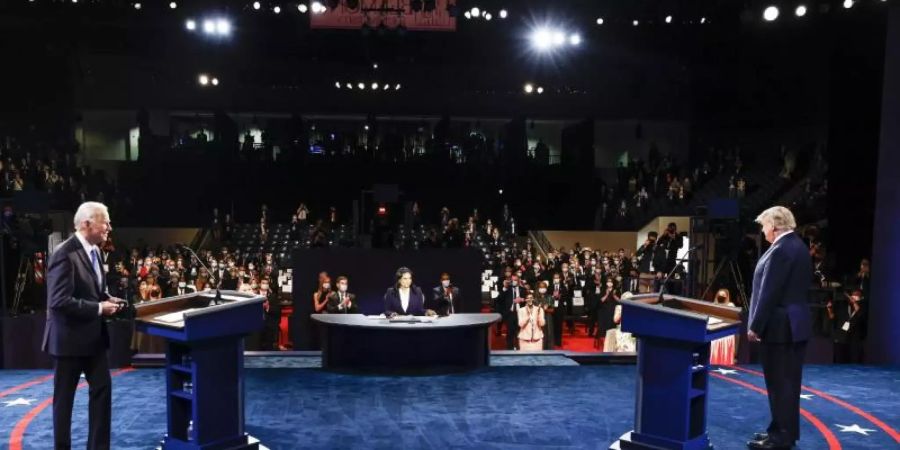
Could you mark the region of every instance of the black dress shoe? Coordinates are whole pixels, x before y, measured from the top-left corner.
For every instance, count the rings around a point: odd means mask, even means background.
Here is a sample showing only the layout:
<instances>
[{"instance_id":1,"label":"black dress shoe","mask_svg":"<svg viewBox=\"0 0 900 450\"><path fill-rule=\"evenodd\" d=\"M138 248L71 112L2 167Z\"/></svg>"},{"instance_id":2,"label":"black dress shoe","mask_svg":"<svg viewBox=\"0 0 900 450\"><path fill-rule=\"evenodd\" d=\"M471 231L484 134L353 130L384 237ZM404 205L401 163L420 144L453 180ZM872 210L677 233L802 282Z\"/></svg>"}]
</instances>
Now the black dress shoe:
<instances>
[{"instance_id":1,"label":"black dress shoe","mask_svg":"<svg viewBox=\"0 0 900 450\"><path fill-rule=\"evenodd\" d=\"M767 439L760 441L748 441L747 444L748 448L756 450L790 450L794 447L791 445L785 445L773 442L773 441Z\"/></svg>"}]
</instances>

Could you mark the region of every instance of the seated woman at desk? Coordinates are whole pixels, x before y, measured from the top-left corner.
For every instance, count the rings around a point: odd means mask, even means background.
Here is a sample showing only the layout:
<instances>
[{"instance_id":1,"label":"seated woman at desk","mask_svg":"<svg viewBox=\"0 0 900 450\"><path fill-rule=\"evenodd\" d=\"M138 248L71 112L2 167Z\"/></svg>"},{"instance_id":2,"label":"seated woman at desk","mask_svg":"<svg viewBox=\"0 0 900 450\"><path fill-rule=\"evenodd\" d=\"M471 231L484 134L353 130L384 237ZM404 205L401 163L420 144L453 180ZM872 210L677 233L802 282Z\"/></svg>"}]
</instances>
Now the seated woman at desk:
<instances>
[{"instance_id":1,"label":"seated woman at desk","mask_svg":"<svg viewBox=\"0 0 900 450\"><path fill-rule=\"evenodd\" d=\"M399 315L408 315L421 316L426 315L425 302L424 295L418 286L413 285L413 274L411 270L405 267L397 269L395 285L389 288L384 296L384 313L386 316Z\"/></svg>"}]
</instances>

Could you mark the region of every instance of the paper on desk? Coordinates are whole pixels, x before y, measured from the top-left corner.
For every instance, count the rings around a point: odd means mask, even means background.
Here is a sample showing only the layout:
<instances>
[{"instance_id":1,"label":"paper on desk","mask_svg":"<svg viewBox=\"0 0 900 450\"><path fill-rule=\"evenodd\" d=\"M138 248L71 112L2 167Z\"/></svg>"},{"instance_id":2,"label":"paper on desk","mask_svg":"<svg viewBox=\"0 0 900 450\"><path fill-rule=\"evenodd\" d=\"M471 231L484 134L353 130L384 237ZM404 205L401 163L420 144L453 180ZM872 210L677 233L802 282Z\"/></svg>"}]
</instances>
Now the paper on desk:
<instances>
[{"instance_id":1,"label":"paper on desk","mask_svg":"<svg viewBox=\"0 0 900 450\"><path fill-rule=\"evenodd\" d=\"M711 316L709 316L708 319L708 323L709 325L713 325L718 324L723 322L722 320Z\"/></svg>"}]
</instances>

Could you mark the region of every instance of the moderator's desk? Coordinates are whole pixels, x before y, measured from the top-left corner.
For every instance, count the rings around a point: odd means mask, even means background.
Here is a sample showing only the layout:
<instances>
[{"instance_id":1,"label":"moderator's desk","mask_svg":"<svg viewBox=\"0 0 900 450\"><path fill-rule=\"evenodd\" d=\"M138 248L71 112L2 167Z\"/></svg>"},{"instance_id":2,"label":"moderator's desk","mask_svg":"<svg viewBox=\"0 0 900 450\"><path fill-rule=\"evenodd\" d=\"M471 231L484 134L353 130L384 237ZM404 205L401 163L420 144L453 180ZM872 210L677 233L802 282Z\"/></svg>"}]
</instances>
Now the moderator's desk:
<instances>
[{"instance_id":1,"label":"moderator's desk","mask_svg":"<svg viewBox=\"0 0 900 450\"><path fill-rule=\"evenodd\" d=\"M374 370L447 369L473 369L489 365L490 354L489 339L491 325L500 320L500 314L469 314L461 313L446 317L437 318L433 323L391 323L387 319L357 314L315 314L311 317L319 323L322 331L322 366L327 369Z\"/></svg>"}]
</instances>

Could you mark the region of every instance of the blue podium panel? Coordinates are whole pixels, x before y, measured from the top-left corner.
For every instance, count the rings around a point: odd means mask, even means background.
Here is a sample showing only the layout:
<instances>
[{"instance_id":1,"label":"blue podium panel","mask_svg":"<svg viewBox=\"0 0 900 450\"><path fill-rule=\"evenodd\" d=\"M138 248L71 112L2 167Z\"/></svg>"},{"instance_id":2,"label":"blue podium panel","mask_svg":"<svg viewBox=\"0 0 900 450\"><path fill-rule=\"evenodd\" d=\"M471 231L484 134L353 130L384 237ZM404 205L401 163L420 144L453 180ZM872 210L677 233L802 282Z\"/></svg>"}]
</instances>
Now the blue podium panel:
<instances>
[{"instance_id":1,"label":"blue podium panel","mask_svg":"<svg viewBox=\"0 0 900 450\"><path fill-rule=\"evenodd\" d=\"M669 449L687 450L712 448L707 433L708 380L710 341L733 334L739 329L739 309L676 296L665 296L661 302L657 293L622 299L622 330L634 334L637 340L638 376L636 388L635 428L621 437L609 449Z\"/></svg>"},{"instance_id":2,"label":"blue podium panel","mask_svg":"<svg viewBox=\"0 0 900 450\"><path fill-rule=\"evenodd\" d=\"M140 331L167 339L166 363L167 433L163 440L163 448L169 450L177 449L206 450L259 449L259 442L244 432L243 336L263 328L264 322L263 297L231 291L223 291L221 303L215 302L215 294L207 292L163 299L137 306L136 328Z\"/></svg>"}]
</instances>

